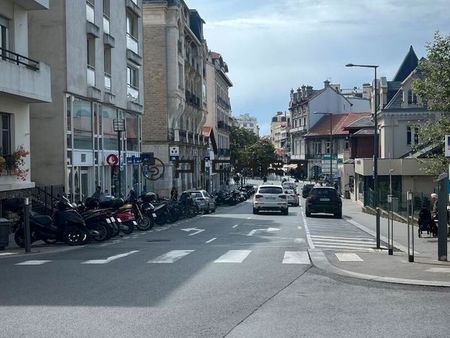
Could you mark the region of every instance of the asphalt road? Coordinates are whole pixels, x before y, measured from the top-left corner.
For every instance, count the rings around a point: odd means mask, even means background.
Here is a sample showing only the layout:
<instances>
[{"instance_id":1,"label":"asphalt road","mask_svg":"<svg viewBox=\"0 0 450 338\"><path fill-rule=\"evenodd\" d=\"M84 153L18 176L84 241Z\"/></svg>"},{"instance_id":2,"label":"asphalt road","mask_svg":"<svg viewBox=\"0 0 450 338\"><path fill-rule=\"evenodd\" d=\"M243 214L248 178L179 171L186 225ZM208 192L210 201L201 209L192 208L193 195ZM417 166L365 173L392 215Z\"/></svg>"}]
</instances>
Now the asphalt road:
<instances>
[{"instance_id":1,"label":"asphalt road","mask_svg":"<svg viewBox=\"0 0 450 338\"><path fill-rule=\"evenodd\" d=\"M413 336L447 336L450 331L450 292L443 289L395 286L350 280L327 275L311 266L307 254L308 244L305 229L316 246L325 245L327 250L334 250L325 240L333 236L336 226L336 219L319 217L305 224L300 207L290 209L289 217L276 214L253 215L250 201L237 206L219 209L215 214L201 216L150 232L133 234L126 238L55 254L42 254L24 257L4 257L0 259L0 337L236 337ZM365 236L340 219L340 227L348 237Z\"/></svg>"}]
</instances>

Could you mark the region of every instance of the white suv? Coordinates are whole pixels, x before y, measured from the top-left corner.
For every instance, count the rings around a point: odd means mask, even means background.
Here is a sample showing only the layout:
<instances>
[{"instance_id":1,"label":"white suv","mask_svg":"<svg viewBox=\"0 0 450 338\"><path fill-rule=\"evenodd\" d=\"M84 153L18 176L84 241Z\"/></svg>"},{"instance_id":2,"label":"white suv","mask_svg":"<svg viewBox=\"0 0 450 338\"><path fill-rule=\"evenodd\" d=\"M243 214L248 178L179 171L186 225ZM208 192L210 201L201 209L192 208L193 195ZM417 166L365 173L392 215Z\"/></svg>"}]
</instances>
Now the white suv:
<instances>
[{"instance_id":1,"label":"white suv","mask_svg":"<svg viewBox=\"0 0 450 338\"><path fill-rule=\"evenodd\" d=\"M262 210L279 210L284 215L288 215L288 202L287 197L281 185L262 185L258 187L258 188L253 201L253 214L258 214Z\"/></svg>"}]
</instances>

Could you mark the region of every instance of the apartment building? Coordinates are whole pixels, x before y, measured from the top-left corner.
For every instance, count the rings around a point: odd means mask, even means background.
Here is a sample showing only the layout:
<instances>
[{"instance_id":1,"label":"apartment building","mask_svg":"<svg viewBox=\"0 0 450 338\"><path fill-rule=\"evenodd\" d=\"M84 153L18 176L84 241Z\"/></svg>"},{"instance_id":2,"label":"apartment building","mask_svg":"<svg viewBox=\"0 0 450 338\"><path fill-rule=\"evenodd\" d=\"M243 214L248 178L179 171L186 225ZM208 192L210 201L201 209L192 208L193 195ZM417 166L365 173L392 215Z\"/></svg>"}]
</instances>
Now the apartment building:
<instances>
[{"instance_id":1,"label":"apartment building","mask_svg":"<svg viewBox=\"0 0 450 338\"><path fill-rule=\"evenodd\" d=\"M81 200L92 194L97 184L115 195L124 195L130 187L141 190L140 139L143 108L143 52L142 7L141 0L50 0L48 11L30 13L30 52L33 57L46 60L52 67L52 92L53 100L51 104L36 105L32 106L31 126L32 151L39 155L32 159L33 180L42 185L62 185L73 200Z\"/></svg>"},{"instance_id":2,"label":"apartment building","mask_svg":"<svg viewBox=\"0 0 450 338\"><path fill-rule=\"evenodd\" d=\"M216 160L230 160L230 129L232 125L232 114L229 94L229 90L233 85L227 74L228 72L228 66L219 53L209 51L208 58L206 65L207 93L207 114L205 126L211 127L214 132L215 141L217 145ZM210 191L219 191L226 183L227 176L223 173L215 173L210 171L211 178L210 183ZM231 165L223 163L222 169Z\"/></svg>"},{"instance_id":3,"label":"apartment building","mask_svg":"<svg viewBox=\"0 0 450 338\"><path fill-rule=\"evenodd\" d=\"M145 111L142 132L142 147L147 152L153 152L155 157L161 161L159 170L165 172L160 178L149 183L148 188L162 195L168 196L171 188L176 187L179 191L194 188L205 187L206 180L202 162L208 155L208 137L202 134L207 114L207 98L206 67L208 51L203 34L203 20L197 11L189 8L183 0L164 1L154 0L143 0L144 22ZM171 148L177 150L178 155L170 159L169 152ZM188 172L177 173L177 168ZM184 163L179 161L193 161Z\"/></svg>"},{"instance_id":4,"label":"apartment building","mask_svg":"<svg viewBox=\"0 0 450 338\"><path fill-rule=\"evenodd\" d=\"M259 131L260 129L257 122L257 118L247 113L243 114L241 114L237 117L235 119L236 122L239 127L242 128L252 131L255 135L259 136Z\"/></svg>"},{"instance_id":5,"label":"apartment building","mask_svg":"<svg viewBox=\"0 0 450 338\"><path fill-rule=\"evenodd\" d=\"M278 112L272 117L271 124L271 140L275 148L275 151L281 161L287 158L289 151L289 139L290 117L290 113L282 112Z\"/></svg>"},{"instance_id":6,"label":"apartment building","mask_svg":"<svg viewBox=\"0 0 450 338\"><path fill-rule=\"evenodd\" d=\"M30 189L35 185L31 178L32 171L30 161L31 157L35 158L40 155L34 149L30 152L30 104L40 105L51 102L51 74L49 65L41 61L41 59L29 53L29 46L36 42L29 35L31 29L29 15L34 12L47 12L49 5L48 0L25 1L4 0L0 1L0 126L2 135L0 139L0 200L4 199L30 196Z\"/></svg>"}]
</instances>

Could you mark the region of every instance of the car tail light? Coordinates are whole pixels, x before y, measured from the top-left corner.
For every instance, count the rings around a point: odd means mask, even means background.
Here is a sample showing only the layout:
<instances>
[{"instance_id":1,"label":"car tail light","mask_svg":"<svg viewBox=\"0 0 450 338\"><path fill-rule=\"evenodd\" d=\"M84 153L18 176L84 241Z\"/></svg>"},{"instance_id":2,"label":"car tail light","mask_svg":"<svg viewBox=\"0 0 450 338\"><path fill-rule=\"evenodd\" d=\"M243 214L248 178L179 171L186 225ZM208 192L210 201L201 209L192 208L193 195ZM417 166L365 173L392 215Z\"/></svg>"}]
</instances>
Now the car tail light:
<instances>
[{"instance_id":1,"label":"car tail light","mask_svg":"<svg viewBox=\"0 0 450 338\"><path fill-rule=\"evenodd\" d=\"M263 195L261 195L257 194L256 196L255 194L255 199L258 199L263 197Z\"/></svg>"},{"instance_id":2,"label":"car tail light","mask_svg":"<svg viewBox=\"0 0 450 338\"><path fill-rule=\"evenodd\" d=\"M284 199L286 199L286 195L279 195L279 198Z\"/></svg>"}]
</instances>

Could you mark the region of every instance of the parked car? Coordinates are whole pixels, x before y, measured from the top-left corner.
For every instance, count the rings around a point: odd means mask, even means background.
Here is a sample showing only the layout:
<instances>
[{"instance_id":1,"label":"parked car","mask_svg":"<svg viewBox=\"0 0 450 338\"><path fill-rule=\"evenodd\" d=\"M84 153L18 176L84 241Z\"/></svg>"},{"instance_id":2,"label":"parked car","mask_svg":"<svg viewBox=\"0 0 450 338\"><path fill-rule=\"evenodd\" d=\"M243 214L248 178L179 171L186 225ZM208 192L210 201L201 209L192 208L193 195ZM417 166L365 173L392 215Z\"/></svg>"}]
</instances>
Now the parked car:
<instances>
[{"instance_id":1,"label":"parked car","mask_svg":"<svg viewBox=\"0 0 450 338\"><path fill-rule=\"evenodd\" d=\"M253 213L256 214L263 210L278 210L284 215L288 215L288 202L287 197L281 185L266 185L268 184L259 186L253 200Z\"/></svg>"},{"instance_id":2,"label":"parked car","mask_svg":"<svg viewBox=\"0 0 450 338\"><path fill-rule=\"evenodd\" d=\"M337 218L342 218L342 201L336 190L332 187L314 187L310 192L308 197L306 198L306 202L305 213L307 217L310 217L312 213L329 213L333 214Z\"/></svg>"},{"instance_id":3,"label":"parked car","mask_svg":"<svg viewBox=\"0 0 450 338\"><path fill-rule=\"evenodd\" d=\"M289 206L290 205L295 206L299 206L299 197L295 191L291 189L285 189L284 192L286 194Z\"/></svg>"},{"instance_id":4,"label":"parked car","mask_svg":"<svg viewBox=\"0 0 450 338\"><path fill-rule=\"evenodd\" d=\"M314 186L314 184L305 184L302 189L302 196L303 198L307 198L311 190Z\"/></svg>"},{"instance_id":5,"label":"parked car","mask_svg":"<svg viewBox=\"0 0 450 338\"><path fill-rule=\"evenodd\" d=\"M290 181L286 181L282 183L283 190L284 189L290 189L295 191L293 192L296 192L297 184L294 182Z\"/></svg>"},{"instance_id":6,"label":"parked car","mask_svg":"<svg viewBox=\"0 0 450 338\"><path fill-rule=\"evenodd\" d=\"M216 208L216 206L215 199L205 190L189 190L185 192L182 193L189 193L194 201L197 205L200 211L204 212L205 213L215 212Z\"/></svg>"}]
</instances>

